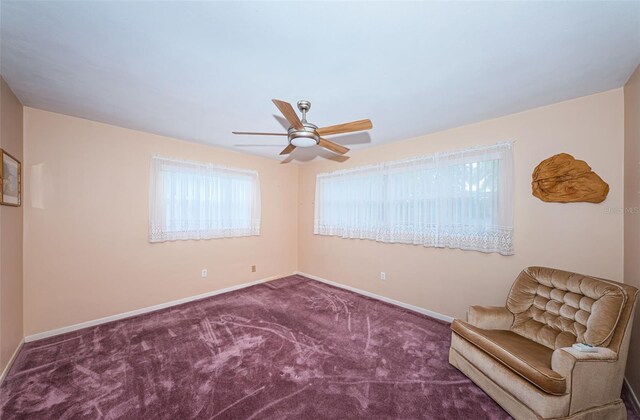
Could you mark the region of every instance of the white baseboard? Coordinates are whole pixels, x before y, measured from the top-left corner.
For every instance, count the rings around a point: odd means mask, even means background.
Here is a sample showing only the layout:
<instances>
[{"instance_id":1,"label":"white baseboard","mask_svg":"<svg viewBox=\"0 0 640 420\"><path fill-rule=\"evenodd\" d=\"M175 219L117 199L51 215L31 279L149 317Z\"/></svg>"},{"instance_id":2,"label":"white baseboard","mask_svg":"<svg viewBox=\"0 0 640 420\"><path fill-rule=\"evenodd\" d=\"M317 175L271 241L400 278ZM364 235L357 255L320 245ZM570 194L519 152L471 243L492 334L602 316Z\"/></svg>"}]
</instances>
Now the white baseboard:
<instances>
[{"instance_id":1,"label":"white baseboard","mask_svg":"<svg viewBox=\"0 0 640 420\"><path fill-rule=\"evenodd\" d=\"M340 288L385 302L407 309L441 320L448 322L452 322L454 318L449 316L399 301L380 295L374 293L359 289L329 280L317 276L302 272L296 272L296 274L324 283Z\"/></svg>"},{"instance_id":2,"label":"white baseboard","mask_svg":"<svg viewBox=\"0 0 640 420\"><path fill-rule=\"evenodd\" d=\"M24 338L24 342L30 342L82 329L147 313L174 306L193 301L226 293L287 276L278 275L265 278L201 294L180 299L131 311L84 322L35 334L29 335ZM448 322L453 322L452 317L399 301L329 280L303 272L294 272L297 274L337 287L408 309L428 316Z\"/></svg>"},{"instance_id":3,"label":"white baseboard","mask_svg":"<svg viewBox=\"0 0 640 420\"><path fill-rule=\"evenodd\" d=\"M26 340L22 339L16 348L14 352L8 362L6 366L0 375L0 385L3 383L5 378L13 364L20 350L25 342L25 341Z\"/></svg>"},{"instance_id":4,"label":"white baseboard","mask_svg":"<svg viewBox=\"0 0 640 420\"><path fill-rule=\"evenodd\" d=\"M193 301L222 294L270 281L278 278L287 277L282 275L277 275L221 289L201 294L159 304L127 312L113 315L68 326L30 335L24 338L24 342L30 342L62 334L82 329L147 313L174 306Z\"/></svg>"},{"instance_id":5,"label":"white baseboard","mask_svg":"<svg viewBox=\"0 0 640 420\"><path fill-rule=\"evenodd\" d=\"M631 401L637 413L640 413L640 401L634 391L627 379L625 376L624 381L625 385L631 397Z\"/></svg>"}]
</instances>

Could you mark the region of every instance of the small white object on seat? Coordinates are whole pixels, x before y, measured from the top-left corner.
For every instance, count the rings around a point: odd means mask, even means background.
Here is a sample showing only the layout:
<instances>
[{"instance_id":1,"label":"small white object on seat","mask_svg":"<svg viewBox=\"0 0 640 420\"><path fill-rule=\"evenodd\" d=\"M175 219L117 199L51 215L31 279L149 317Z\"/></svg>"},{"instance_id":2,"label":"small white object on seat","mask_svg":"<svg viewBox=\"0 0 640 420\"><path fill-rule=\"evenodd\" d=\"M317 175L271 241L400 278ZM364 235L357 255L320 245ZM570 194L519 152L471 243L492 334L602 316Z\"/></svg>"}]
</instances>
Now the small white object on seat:
<instances>
[{"instance_id":1,"label":"small white object on seat","mask_svg":"<svg viewBox=\"0 0 640 420\"><path fill-rule=\"evenodd\" d=\"M595 347L582 343L574 343L571 347L575 349L582 352L593 353L597 353L598 349Z\"/></svg>"}]
</instances>

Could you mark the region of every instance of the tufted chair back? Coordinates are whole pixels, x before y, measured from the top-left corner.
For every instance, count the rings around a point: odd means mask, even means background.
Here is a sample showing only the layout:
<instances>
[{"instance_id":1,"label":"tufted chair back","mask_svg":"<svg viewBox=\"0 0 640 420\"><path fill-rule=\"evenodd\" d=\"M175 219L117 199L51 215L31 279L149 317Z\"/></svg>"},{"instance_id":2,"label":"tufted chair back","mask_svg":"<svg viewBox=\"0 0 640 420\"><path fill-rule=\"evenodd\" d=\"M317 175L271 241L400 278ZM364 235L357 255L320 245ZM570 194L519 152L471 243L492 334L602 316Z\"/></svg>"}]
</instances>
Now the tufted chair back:
<instances>
[{"instance_id":1,"label":"tufted chair back","mask_svg":"<svg viewBox=\"0 0 640 420\"><path fill-rule=\"evenodd\" d=\"M628 298L624 285L597 278L564 271L541 267L529 267L520 273L512 287L507 300L507 309L515 315L511 331L552 349L570 346L576 342L585 342L594 346L607 347L613 338L617 325Z\"/></svg>"}]
</instances>

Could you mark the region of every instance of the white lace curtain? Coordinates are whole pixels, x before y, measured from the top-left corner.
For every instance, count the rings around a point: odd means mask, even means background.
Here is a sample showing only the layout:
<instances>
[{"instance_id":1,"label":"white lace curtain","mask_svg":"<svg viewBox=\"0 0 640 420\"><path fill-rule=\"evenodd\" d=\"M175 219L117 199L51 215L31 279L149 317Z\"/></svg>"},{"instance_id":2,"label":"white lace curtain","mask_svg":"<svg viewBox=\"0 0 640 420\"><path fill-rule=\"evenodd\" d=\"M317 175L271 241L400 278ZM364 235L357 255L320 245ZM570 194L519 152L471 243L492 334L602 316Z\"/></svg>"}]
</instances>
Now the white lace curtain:
<instances>
[{"instance_id":1,"label":"white lace curtain","mask_svg":"<svg viewBox=\"0 0 640 420\"><path fill-rule=\"evenodd\" d=\"M314 234L339 236L346 238L370 239L383 242L417 244L429 247L445 247L499 253L505 255L513 254L513 142L446 153L441 153L317 175Z\"/></svg>"},{"instance_id":2,"label":"white lace curtain","mask_svg":"<svg viewBox=\"0 0 640 420\"><path fill-rule=\"evenodd\" d=\"M204 239L260 235L260 189L258 173L254 171L221 167L210 164L178 160L155 156L151 160L149 201L150 225L149 233L151 242L159 242L173 240Z\"/></svg>"}]
</instances>

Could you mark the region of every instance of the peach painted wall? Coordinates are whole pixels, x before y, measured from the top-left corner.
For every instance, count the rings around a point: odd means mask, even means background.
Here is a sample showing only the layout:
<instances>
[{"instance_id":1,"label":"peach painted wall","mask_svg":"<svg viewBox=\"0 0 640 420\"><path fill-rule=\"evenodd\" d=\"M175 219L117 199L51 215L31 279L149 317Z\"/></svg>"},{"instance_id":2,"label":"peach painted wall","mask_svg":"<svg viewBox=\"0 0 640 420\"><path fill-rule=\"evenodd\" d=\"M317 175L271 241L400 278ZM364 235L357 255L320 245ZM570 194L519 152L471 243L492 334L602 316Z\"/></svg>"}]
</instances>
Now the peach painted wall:
<instances>
[{"instance_id":1,"label":"peach painted wall","mask_svg":"<svg viewBox=\"0 0 640 420\"><path fill-rule=\"evenodd\" d=\"M625 118L625 159L624 163L625 173L624 207L636 212L625 212L624 221L625 225L624 234L624 281L640 289L640 212L640 160L640 65L632 75L624 88ZM626 376L636 395L640 398L640 308L636 308L631 347Z\"/></svg>"},{"instance_id":2,"label":"peach painted wall","mask_svg":"<svg viewBox=\"0 0 640 420\"><path fill-rule=\"evenodd\" d=\"M30 108L25 108L25 272L25 336L272 276L285 276L295 271L297 260L297 165L281 165L278 161L213 147L191 143ZM232 167L255 169L259 172L262 197L262 217L261 236L254 237L193 241L181 241L152 244L148 243L148 192L150 157L154 154L220 164ZM210 271L207 279L200 278L203 267ZM257 273L249 272L252 264L257 265Z\"/></svg>"},{"instance_id":3,"label":"peach painted wall","mask_svg":"<svg viewBox=\"0 0 640 420\"><path fill-rule=\"evenodd\" d=\"M316 161L300 167L299 196L299 271L314 275L454 317L464 317L470 304L503 305L508 291L517 274L526 266L542 265L560 268L622 281L623 275L623 215L606 213L607 208L621 208L623 204L623 89L606 92L450 130L364 150L353 154L349 160L341 164L329 161ZM456 150L478 145L487 145L506 140L515 140L515 255L511 256L398 244L388 244L367 240L352 240L313 234L315 175L319 173L440 151ZM607 201L600 204L580 203L570 204L544 203L531 195L531 172L540 161L560 152L566 152L586 161L611 186ZM386 281L380 281L380 271L386 272Z\"/></svg>"},{"instance_id":4,"label":"peach painted wall","mask_svg":"<svg viewBox=\"0 0 640 420\"><path fill-rule=\"evenodd\" d=\"M23 337L23 207L0 206L0 373L4 370ZM23 162L23 107L4 80L0 76L0 147L17 159Z\"/></svg>"}]
</instances>

